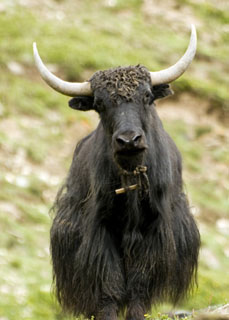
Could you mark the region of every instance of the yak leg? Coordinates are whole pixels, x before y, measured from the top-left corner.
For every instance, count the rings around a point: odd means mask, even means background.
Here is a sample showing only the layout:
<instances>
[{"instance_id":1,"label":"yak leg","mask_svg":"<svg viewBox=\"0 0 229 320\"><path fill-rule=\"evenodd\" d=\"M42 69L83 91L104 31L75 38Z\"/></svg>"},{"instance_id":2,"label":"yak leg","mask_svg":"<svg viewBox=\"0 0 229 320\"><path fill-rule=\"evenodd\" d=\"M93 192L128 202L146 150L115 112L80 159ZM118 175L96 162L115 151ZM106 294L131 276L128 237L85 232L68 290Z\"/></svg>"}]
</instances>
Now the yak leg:
<instances>
[{"instance_id":1,"label":"yak leg","mask_svg":"<svg viewBox=\"0 0 229 320\"><path fill-rule=\"evenodd\" d=\"M97 224L93 231L94 232L87 243L84 252L86 252L85 267L86 273L88 277L88 285L96 289L91 295L89 300L91 305L93 305L94 312L90 315L94 315L96 320L116 320L118 310L122 304L125 283L124 282L124 269L118 252L109 231L102 224Z\"/></svg>"},{"instance_id":2,"label":"yak leg","mask_svg":"<svg viewBox=\"0 0 229 320\"><path fill-rule=\"evenodd\" d=\"M152 298L150 295L150 287L149 289L150 280L149 278L150 274L148 271L150 268L150 260L146 253L146 248L142 245L138 246L141 241L135 243L134 241L129 241L129 236L131 240L131 235L126 234L126 243L131 243L133 244L130 251L127 251L125 257L125 270L127 287L126 288L127 303L126 320L144 320L144 316L150 307ZM135 239L141 239L141 235L136 232L135 235Z\"/></svg>"},{"instance_id":3,"label":"yak leg","mask_svg":"<svg viewBox=\"0 0 229 320\"><path fill-rule=\"evenodd\" d=\"M148 305L149 298L147 296L147 283L140 280L140 275L138 278L136 270L136 275L138 279L138 281L136 278L136 281L131 281L129 280L127 291L128 302L127 303L126 320L144 320L144 315L146 314L147 310L146 304Z\"/></svg>"},{"instance_id":4,"label":"yak leg","mask_svg":"<svg viewBox=\"0 0 229 320\"><path fill-rule=\"evenodd\" d=\"M106 305L100 308L95 317L96 320L117 320L117 313L118 309L116 304L106 302Z\"/></svg>"},{"instance_id":5,"label":"yak leg","mask_svg":"<svg viewBox=\"0 0 229 320\"><path fill-rule=\"evenodd\" d=\"M146 309L144 305L140 300L136 299L131 301L128 304L126 315L126 320L141 320L145 319L144 316L146 312Z\"/></svg>"}]
</instances>

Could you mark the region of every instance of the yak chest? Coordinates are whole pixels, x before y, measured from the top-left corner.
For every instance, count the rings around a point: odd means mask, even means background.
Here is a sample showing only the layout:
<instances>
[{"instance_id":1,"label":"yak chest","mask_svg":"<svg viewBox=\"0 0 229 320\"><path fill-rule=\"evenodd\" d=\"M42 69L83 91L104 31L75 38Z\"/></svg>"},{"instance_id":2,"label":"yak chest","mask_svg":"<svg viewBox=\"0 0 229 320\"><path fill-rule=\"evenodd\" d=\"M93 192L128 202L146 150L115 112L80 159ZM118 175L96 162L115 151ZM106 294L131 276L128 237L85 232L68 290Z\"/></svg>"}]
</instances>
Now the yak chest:
<instances>
[{"instance_id":1,"label":"yak chest","mask_svg":"<svg viewBox=\"0 0 229 320\"><path fill-rule=\"evenodd\" d=\"M130 191L128 194L118 195L115 197L113 205L111 212L109 212L105 221L106 226L112 235L117 239L121 240L124 234L128 232L138 231L144 235L148 228L153 222L155 220L155 216L150 207L149 200L146 198L140 200L135 191L134 192Z\"/></svg>"}]
</instances>

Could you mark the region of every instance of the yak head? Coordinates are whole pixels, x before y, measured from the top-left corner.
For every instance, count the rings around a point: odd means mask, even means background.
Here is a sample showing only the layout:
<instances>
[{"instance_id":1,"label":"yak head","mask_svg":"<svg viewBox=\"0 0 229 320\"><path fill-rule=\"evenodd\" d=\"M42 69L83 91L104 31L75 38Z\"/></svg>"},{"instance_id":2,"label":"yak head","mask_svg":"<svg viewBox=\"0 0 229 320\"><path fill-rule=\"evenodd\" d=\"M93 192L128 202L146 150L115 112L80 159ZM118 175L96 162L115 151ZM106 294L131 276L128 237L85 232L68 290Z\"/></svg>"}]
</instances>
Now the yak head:
<instances>
[{"instance_id":1,"label":"yak head","mask_svg":"<svg viewBox=\"0 0 229 320\"><path fill-rule=\"evenodd\" d=\"M169 86L165 84L152 86L149 71L144 67L139 65L132 67L118 68L101 71L96 72L90 80L93 96L89 97L85 96L79 96L74 98L69 101L69 106L74 109L81 110L96 110L99 114L108 144L111 146L113 156L117 164L122 168L128 171L134 170L137 166L142 164L146 150L147 150L149 141L147 139L155 100L171 94Z\"/></svg>"},{"instance_id":2,"label":"yak head","mask_svg":"<svg viewBox=\"0 0 229 320\"><path fill-rule=\"evenodd\" d=\"M71 83L61 80L51 73L44 65L38 53L35 42L34 45L34 55L36 65L43 79L54 89L63 94L73 97L69 103L72 108L79 110L85 110L94 109L99 113L106 135L109 140L115 160L124 169L132 169L137 165L141 164L146 150L148 146L147 137L148 128L150 121L152 106L153 102L157 99L166 96L171 93L167 84L175 80L183 74L195 56L197 39L194 25L192 25L191 35L189 45L185 53L176 64L166 69L156 72L150 72L145 68L141 66L122 68L108 69L110 70L96 72L89 81L81 83Z\"/></svg>"}]
</instances>

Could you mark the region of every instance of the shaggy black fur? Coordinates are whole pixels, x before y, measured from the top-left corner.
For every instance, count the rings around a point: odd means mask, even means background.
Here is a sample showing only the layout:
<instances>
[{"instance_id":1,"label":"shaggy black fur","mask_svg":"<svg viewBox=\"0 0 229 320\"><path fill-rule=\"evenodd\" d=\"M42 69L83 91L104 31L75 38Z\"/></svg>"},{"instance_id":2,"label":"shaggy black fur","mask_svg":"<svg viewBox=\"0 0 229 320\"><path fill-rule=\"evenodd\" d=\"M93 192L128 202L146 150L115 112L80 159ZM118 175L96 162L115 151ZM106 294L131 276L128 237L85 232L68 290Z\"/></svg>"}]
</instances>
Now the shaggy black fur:
<instances>
[{"instance_id":1,"label":"shaggy black fur","mask_svg":"<svg viewBox=\"0 0 229 320\"><path fill-rule=\"evenodd\" d=\"M56 213L51 230L51 251L56 289L58 299L64 309L76 316L83 314L88 317L93 315L98 319L116 319L119 310L126 310L126 319L144 319L144 314L152 305L166 300L176 303L187 294L195 278L200 241L198 229L190 212L186 197L182 190L182 167L180 154L171 138L164 130L152 101L171 94L168 84L151 87L148 70L141 66L135 67L119 68L97 73L91 79L94 97L75 97L68 103L71 107L81 110L95 109L100 115L101 121L96 130L79 142L76 148L70 170L65 184L58 194L55 206ZM131 172L137 165L146 165L149 189L141 198L137 189L117 196L114 191L121 186L120 166ZM138 154L118 154L115 142L118 132L130 132L130 128L134 132L141 130L141 140L139 149L144 145L144 151L140 150Z\"/></svg>"}]
</instances>

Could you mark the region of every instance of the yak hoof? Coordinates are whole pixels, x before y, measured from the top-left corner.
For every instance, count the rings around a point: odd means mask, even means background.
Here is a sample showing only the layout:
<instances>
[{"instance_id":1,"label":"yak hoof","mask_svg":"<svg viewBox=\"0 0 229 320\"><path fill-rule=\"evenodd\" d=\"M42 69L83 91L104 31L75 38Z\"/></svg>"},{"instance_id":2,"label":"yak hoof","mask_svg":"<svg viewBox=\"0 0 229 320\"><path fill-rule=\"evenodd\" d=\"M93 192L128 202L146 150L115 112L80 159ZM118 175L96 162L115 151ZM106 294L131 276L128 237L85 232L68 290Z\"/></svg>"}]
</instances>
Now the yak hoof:
<instances>
[{"instance_id":1,"label":"yak hoof","mask_svg":"<svg viewBox=\"0 0 229 320\"><path fill-rule=\"evenodd\" d=\"M117 320L117 310L116 306L112 305L107 305L109 306L104 307L98 311L97 316L96 314L95 320Z\"/></svg>"}]
</instances>

